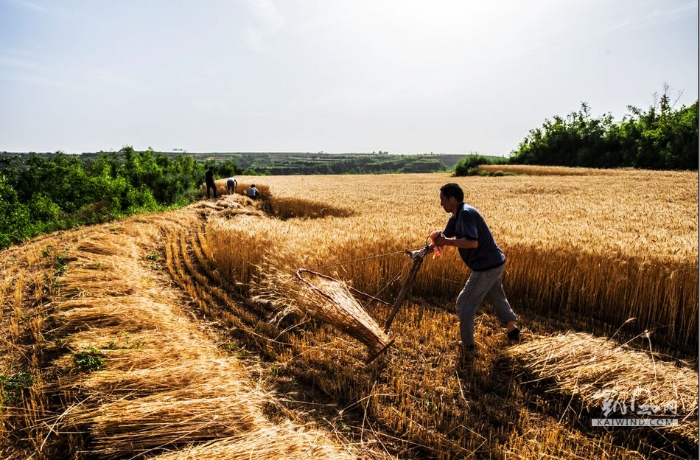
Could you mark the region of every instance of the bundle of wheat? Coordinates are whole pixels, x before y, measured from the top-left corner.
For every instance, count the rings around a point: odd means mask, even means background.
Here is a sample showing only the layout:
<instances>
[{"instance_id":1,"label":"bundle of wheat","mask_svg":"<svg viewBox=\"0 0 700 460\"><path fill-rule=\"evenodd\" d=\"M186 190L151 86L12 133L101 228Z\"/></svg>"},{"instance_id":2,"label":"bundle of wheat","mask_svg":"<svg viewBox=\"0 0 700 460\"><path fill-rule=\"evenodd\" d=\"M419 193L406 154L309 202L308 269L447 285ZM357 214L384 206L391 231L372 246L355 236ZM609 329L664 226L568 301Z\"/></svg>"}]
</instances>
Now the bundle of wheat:
<instances>
[{"instance_id":1,"label":"bundle of wheat","mask_svg":"<svg viewBox=\"0 0 700 460\"><path fill-rule=\"evenodd\" d=\"M110 238L110 235L96 235L82 240L76 248L79 251L86 253L102 256L126 255L129 249L133 249L129 245L119 244L125 242Z\"/></svg>"},{"instance_id":2,"label":"bundle of wheat","mask_svg":"<svg viewBox=\"0 0 700 460\"><path fill-rule=\"evenodd\" d=\"M342 450L328 439L319 431L304 427L300 427L288 421L276 425L269 425L256 430L235 436L193 446L183 449L153 457L153 460L198 459L206 458L211 460L278 459L353 459L358 457Z\"/></svg>"},{"instance_id":3,"label":"bundle of wheat","mask_svg":"<svg viewBox=\"0 0 700 460\"><path fill-rule=\"evenodd\" d=\"M680 424L666 428L669 432L697 445L698 421L698 373L689 367L683 367L656 359L648 353L637 351L606 338L595 337L589 334L571 332L550 337L544 337L509 348L509 354L539 379L551 379L563 393L578 396L586 408L613 411L618 415L640 415L639 409L652 409L653 415L672 415L679 419ZM602 416L611 416L603 411Z\"/></svg>"},{"instance_id":4,"label":"bundle of wheat","mask_svg":"<svg viewBox=\"0 0 700 460\"><path fill-rule=\"evenodd\" d=\"M239 391L240 385L231 382L230 377L217 377L216 379L175 390L132 400L124 399L106 403L93 409L78 410L66 416L66 421L80 427L87 426L91 436L91 451L104 458L121 457L128 453L135 454L182 443L201 442L248 433L270 423L259 408L271 398L265 393L257 390Z\"/></svg>"},{"instance_id":5,"label":"bundle of wheat","mask_svg":"<svg viewBox=\"0 0 700 460\"><path fill-rule=\"evenodd\" d=\"M390 346L393 342L377 323L358 302L351 292L362 293L331 277L305 269L299 269L296 275L306 288L304 292L306 301L300 303L310 315L331 325L346 333L365 344L369 350L369 356L366 363L371 362Z\"/></svg>"},{"instance_id":6,"label":"bundle of wheat","mask_svg":"<svg viewBox=\"0 0 700 460\"><path fill-rule=\"evenodd\" d=\"M102 328L114 326L119 326L125 331L136 331L161 327L162 322L159 315L163 313L164 306L142 296L116 298L118 299L113 301L108 298L85 298L81 297L73 300L57 303L56 312L53 316L58 322L56 333L63 335L80 330L91 328ZM153 307L153 309L144 308L143 306ZM120 286L116 282L114 286Z\"/></svg>"}]
</instances>

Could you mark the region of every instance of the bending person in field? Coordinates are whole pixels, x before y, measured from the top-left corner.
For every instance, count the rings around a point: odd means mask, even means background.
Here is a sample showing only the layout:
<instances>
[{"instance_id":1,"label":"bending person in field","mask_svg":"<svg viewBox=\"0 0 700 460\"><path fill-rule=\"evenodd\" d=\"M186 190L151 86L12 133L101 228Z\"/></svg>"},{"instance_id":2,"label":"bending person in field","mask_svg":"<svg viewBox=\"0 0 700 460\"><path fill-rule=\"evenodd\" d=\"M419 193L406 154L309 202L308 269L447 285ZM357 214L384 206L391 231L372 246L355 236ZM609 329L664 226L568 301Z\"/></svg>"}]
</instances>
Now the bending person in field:
<instances>
[{"instance_id":1,"label":"bending person in field","mask_svg":"<svg viewBox=\"0 0 700 460\"><path fill-rule=\"evenodd\" d=\"M259 192L254 183L248 188L247 192L247 196L252 199L254 200L258 198Z\"/></svg>"},{"instance_id":2,"label":"bending person in field","mask_svg":"<svg viewBox=\"0 0 700 460\"><path fill-rule=\"evenodd\" d=\"M510 306L503 289L501 277L505 267L506 258L496 243L489 228L480 213L473 207L464 202L464 192L457 183L449 183L440 188L440 202L443 209L451 215L444 230L431 233L430 237L439 249L449 246L457 247L463 262L471 269L471 273L456 302L456 311L460 321L461 348L462 358L467 358L475 351L474 332L474 322L477 309L486 297L493 306L500 321L506 326L508 339L519 340L520 331L516 324L517 318Z\"/></svg>"},{"instance_id":3,"label":"bending person in field","mask_svg":"<svg viewBox=\"0 0 700 460\"><path fill-rule=\"evenodd\" d=\"M234 194L236 190L237 186L237 180L233 177L229 177L227 180L227 190L228 194Z\"/></svg>"}]
</instances>

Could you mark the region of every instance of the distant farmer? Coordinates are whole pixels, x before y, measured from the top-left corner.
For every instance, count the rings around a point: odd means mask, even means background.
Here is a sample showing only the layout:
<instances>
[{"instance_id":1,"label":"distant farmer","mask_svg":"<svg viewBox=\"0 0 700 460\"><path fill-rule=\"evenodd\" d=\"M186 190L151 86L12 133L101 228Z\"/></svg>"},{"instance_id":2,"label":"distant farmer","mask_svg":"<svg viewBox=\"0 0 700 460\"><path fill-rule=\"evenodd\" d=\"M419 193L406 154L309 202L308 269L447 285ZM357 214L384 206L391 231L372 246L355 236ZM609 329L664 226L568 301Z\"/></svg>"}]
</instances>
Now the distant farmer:
<instances>
[{"instance_id":1,"label":"distant farmer","mask_svg":"<svg viewBox=\"0 0 700 460\"><path fill-rule=\"evenodd\" d=\"M484 299L488 299L495 309L498 318L507 327L507 337L512 340L519 340L520 331L516 324L517 318L510 306L503 289L501 277L505 267L506 258L496 243L489 228L480 213L473 207L464 202L464 192L457 183L448 183L440 188L440 203L443 209L451 215L444 230L432 232L430 236L437 247L452 246L456 247L464 263L471 269L471 273L456 302L456 311L460 320L461 352L462 360L469 358L475 352L474 335L474 322L477 309Z\"/></svg>"},{"instance_id":2,"label":"distant farmer","mask_svg":"<svg viewBox=\"0 0 700 460\"><path fill-rule=\"evenodd\" d=\"M214 168L211 166L205 174L205 179L207 190L207 198L210 198L210 189L213 189L214 198L218 198L214 176Z\"/></svg>"},{"instance_id":3,"label":"distant farmer","mask_svg":"<svg viewBox=\"0 0 700 460\"><path fill-rule=\"evenodd\" d=\"M247 189L247 196L252 199L257 199L259 192L254 183Z\"/></svg>"},{"instance_id":4,"label":"distant farmer","mask_svg":"<svg viewBox=\"0 0 700 460\"><path fill-rule=\"evenodd\" d=\"M230 194L234 194L236 190L237 184L237 180L233 177L229 177L227 180L227 192Z\"/></svg>"}]
</instances>

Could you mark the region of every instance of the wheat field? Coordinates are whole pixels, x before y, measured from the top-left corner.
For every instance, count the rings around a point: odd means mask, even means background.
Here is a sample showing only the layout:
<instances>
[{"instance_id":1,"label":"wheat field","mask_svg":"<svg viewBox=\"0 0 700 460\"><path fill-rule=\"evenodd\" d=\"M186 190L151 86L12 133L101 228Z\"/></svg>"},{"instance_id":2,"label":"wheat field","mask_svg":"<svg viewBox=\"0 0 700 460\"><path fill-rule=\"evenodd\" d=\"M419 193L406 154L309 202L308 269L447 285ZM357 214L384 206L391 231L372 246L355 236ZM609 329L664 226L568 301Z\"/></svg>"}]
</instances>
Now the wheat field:
<instances>
[{"instance_id":1,"label":"wheat field","mask_svg":"<svg viewBox=\"0 0 700 460\"><path fill-rule=\"evenodd\" d=\"M455 178L445 175L239 177L239 191L254 181L262 195L255 202L239 194L199 202L185 209L47 235L0 253L0 296L3 312L0 454L4 458L264 458L450 459L459 458L696 458L698 441L697 356L697 172L600 171L518 167L516 176ZM356 297L369 316L382 326L412 263L404 250L422 248L430 231L443 228L447 217L439 206L438 187L454 180L463 186L467 201L482 212L508 259L503 283L523 330L523 342L511 345L487 304L478 311L475 327L479 352L469 369L458 368L458 327L453 303L469 273L451 247L442 258L427 256L405 301L388 332L392 344L373 362L365 364L371 348L351 334L309 314L310 301L293 275L302 267L330 276L353 288L383 300ZM613 391L627 398L639 386L652 389L657 400L678 403L678 427L613 429L591 427L590 418L601 415L600 395Z\"/></svg>"},{"instance_id":2,"label":"wheat field","mask_svg":"<svg viewBox=\"0 0 700 460\"><path fill-rule=\"evenodd\" d=\"M603 171L597 176L589 169L587 175L562 175L464 178L458 181L465 191L465 200L481 211L508 259L505 280L510 298L521 306L541 311L573 312L618 327L633 317L632 331L651 330L660 343L696 350L697 339L698 256L697 173L677 172ZM278 263L310 268L328 266L329 272L343 270L342 277L368 294L384 289L393 294L399 282L389 283L391 276L407 262L403 255L355 262L351 261L423 247L430 231L443 228L447 219L439 205L439 186L454 179L445 174L378 176L299 176L255 178L271 195L271 212L309 217L273 221L262 218L211 223L211 236L219 268L230 277L249 283L245 275L266 253L274 254ZM416 295L456 296L468 276L456 254L449 254L446 260L426 262L413 288ZM237 239L242 231L260 244L246 245ZM225 255L237 247L245 257Z\"/></svg>"},{"instance_id":3,"label":"wheat field","mask_svg":"<svg viewBox=\"0 0 700 460\"><path fill-rule=\"evenodd\" d=\"M481 210L508 258L504 284L516 312L522 311L527 330L527 314L542 315L569 327L581 328L668 355L697 356L697 173L667 172L574 170L561 174L561 168L546 168L530 175L457 179L466 192L465 200ZM263 214L209 220L203 231L206 255L225 279L236 280L244 295L258 295L299 267L322 271L360 290L390 301L396 294L410 264L403 250L423 247L430 231L443 228L447 218L439 206L438 187L455 179L448 175L431 175L283 177L254 178L256 185L264 188ZM284 338L293 345L271 355L290 368L325 369L336 378L297 371L296 378L308 378L338 401L366 401L365 411L417 444L431 446L445 458L473 455L500 456L524 448L523 439L483 438L463 426L473 403L465 395L471 391L482 395L481 404L489 404L479 377L488 380L505 356L503 336L493 333L494 321L486 315L479 316L484 351L488 356L466 384L452 377L454 354L450 347L458 337L451 304L469 275L455 253L448 253L442 261L428 257L411 290L415 297L435 300L402 309L394 328L395 346L386 359L389 377L380 386L376 369L358 373L349 353L360 361L364 352L329 328ZM620 456L595 449L585 442L572 451L557 438L536 454L595 456ZM380 323L388 314L386 307L369 303L367 307ZM690 388L688 412L697 412L697 391ZM508 423L500 413L493 424ZM690 364L690 381L698 376ZM624 361L627 352L616 349ZM241 184L254 179L242 177Z\"/></svg>"}]
</instances>

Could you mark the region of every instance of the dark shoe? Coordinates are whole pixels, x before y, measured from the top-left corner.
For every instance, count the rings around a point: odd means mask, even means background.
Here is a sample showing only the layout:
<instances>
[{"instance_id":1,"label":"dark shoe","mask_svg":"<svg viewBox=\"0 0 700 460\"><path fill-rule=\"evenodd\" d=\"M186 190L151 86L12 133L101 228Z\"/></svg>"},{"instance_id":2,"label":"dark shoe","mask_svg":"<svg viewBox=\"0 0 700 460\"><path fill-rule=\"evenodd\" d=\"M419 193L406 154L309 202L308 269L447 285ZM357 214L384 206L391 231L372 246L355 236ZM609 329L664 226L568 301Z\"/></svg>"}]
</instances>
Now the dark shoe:
<instances>
[{"instance_id":1,"label":"dark shoe","mask_svg":"<svg viewBox=\"0 0 700 460\"><path fill-rule=\"evenodd\" d=\"M475 355L476 353L476 345L474 344L464 345L462 341L460 340L450 345L452 346L456 346L459 350L461 355Z\"/></svg>"},{"instance_id":2,"label":"dark shoe","mask_svg":"<svg viewBox=\"0 0 700 460\"><path fill-rule=\"evenodd\" d=\"M459 359L458 368L461 369L465 368L470 367L477 355L476 347L473 343L468 345L461 345L459 352Z\"/></svg>"},{"instance_id":3,"label":"dark shoe","mask_svg":"<svg viewBox=\"0 0 700 460\"><path fill-rule=\"evenodd\" d=\"M507 336L509 340L515 341L519 341L520 339L520 330L517 326L515 328L508 332L507 331Z\"/></svg>"}]
</instances>

